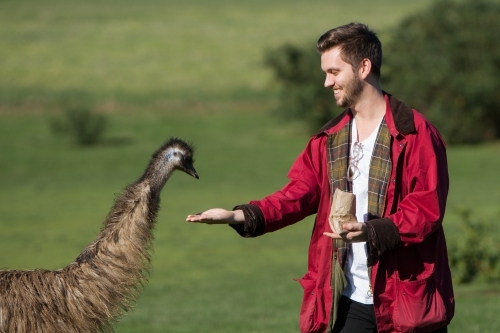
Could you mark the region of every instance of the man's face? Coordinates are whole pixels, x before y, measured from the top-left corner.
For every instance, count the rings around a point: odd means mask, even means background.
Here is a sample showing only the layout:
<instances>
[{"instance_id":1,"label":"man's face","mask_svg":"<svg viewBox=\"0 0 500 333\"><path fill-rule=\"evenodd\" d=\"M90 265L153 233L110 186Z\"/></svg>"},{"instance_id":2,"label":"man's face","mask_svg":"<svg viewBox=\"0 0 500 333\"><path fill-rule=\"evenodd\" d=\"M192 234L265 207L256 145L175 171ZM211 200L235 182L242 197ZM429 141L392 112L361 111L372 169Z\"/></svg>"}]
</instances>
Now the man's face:
<instances>
[{"instance_id":1,"label":"man's face","mask_svg":"<svg viewBox=\"0 0 500 333\"><path fill-rule=\"evenodd\" d=\"M363 91L363 82L359 77L357 71L354 71L352 66L341 58L341 52L339 47L335 47L321 54L321 68L326 74L324 86L333 90L337 105L340 107L345 108L353 107L357 102Z\"/></svg>"}]
</instances>

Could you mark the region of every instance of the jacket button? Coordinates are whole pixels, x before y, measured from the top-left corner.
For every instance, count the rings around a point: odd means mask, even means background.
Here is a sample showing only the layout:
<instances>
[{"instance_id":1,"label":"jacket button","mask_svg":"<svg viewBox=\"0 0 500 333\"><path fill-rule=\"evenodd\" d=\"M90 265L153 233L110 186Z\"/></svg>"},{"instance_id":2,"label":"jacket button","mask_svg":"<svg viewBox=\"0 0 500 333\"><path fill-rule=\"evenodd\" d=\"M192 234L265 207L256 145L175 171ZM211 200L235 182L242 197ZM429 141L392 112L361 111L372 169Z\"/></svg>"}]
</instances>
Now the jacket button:
<instances>
[{"instance_id":1,"label":"jacket button","mask_svg":"<svg viewBox=\"0 0 500 333\"><path fill-rule=\"evenodd\" d=\"M395 183L395 179L392 179L392 183Z\"/></svg>"}]
</instances>

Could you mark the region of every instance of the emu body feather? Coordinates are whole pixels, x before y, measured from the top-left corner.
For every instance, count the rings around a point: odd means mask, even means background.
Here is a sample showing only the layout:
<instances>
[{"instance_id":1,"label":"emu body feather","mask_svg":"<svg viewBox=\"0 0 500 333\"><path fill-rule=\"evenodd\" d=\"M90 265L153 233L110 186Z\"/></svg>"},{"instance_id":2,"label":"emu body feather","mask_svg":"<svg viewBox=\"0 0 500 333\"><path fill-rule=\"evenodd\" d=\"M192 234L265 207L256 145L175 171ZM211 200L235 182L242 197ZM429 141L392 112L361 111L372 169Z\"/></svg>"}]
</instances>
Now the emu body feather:
<instances>
[{"instance_id":1,"label":"emu body feather","mask_svg":"<svg viewBox=\"0 0 500 333\"><path fill-rule=\"evenodd\" d=\"M113 324L126 312L131 309L146 280L146 275L150 266L150 252L153 238L152 231L159 208L161 190L173 171L177 169L185 172L198 179L198 175L192 165L193 148L182 140L171 138L153 156L148 167L140 179L125 188L112 207L96 240L84 249L74 262L59 270L0 270L0 333L44 333L61 332L68 333L113 332Z\"/></svg>"}]
</instances>

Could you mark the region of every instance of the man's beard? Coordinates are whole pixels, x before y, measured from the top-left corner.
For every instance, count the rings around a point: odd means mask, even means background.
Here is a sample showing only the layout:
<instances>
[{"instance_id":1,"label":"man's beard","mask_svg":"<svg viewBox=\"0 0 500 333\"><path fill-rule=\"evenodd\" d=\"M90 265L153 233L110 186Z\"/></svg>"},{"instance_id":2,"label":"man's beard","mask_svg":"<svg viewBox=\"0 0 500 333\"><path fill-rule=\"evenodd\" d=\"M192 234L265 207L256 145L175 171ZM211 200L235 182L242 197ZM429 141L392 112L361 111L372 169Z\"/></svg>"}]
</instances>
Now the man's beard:
<instances>
[{"instance_id":1,"label":"man's beard","mask_svg":"<svg viewBox=\"0 0 500 333\"><path fill-rule=\"evenodd\" d=\"M343 89L343 93L344 97L339 101L337 101L337 105L342 108L348 108L353 106L357 101L361 95L363 91L363 87L362 80L355 76L354 76L353 80L346 85Z\"/></svg>"}]
</instances>

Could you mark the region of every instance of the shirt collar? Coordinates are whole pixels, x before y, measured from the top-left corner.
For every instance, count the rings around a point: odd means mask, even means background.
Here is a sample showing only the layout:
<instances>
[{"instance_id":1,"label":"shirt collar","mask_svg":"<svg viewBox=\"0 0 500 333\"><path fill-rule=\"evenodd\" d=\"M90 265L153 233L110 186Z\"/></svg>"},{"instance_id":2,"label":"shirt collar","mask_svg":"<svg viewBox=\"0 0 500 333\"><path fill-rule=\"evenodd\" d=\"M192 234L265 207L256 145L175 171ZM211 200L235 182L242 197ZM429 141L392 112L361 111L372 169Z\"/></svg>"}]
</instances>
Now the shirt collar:
<instances>
[{"instance_id":1,"label":"shirt collar","mask_svg":"<svg viewBox=\"0 0 500 333\"><path fill-rule=\"evenodd\" d=\"M405 135L415 131L414 118L412 109L405 104L386 92L383 92L387 106L385 118L392 136L396 136L399 134ZM352 118L352 113L350 109L346 109L340 114L331 120L322 127L320 129L314 136L317 136L323 134L329 134L336 131Z\"/></svg>"}]
</instances>

